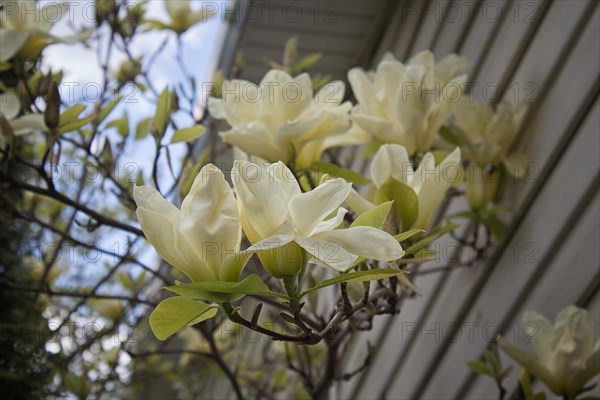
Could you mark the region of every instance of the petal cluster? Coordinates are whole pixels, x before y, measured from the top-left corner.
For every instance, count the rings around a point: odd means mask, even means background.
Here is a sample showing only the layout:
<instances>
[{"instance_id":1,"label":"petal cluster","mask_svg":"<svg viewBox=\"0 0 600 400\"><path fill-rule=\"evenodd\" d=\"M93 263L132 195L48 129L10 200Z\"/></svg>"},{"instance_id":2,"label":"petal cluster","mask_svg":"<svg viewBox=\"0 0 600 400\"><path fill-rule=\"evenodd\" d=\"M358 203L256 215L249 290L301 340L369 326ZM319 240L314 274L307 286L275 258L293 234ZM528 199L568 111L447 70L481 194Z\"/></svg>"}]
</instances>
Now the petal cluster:
<instances>
[{"instance_id":1,"label":"petal cluster","mask_svg":"<svg viewBox=\"0 0 600 400\"><path fill-rule=\"evenodd\" d=\"M450 114L454 105L460 99L467 75L458 75L465 69L467 62L465 58L454 55L448 56L436 64L433 54L429 51L422 51L416 55L406 64L399 62L391 53L387 53L374 72L367 72L360 68L352 69L347 75L358 104L352 111L352 120L376 138L383 142L403 145L411 155L428 151L439 129Z\"/></svg>"},{"instance_id":2,"label":"petal cluster","mask_svg":"<svg viewBox=\"0 0 600 400\"><path fill-rule=\"evenodd\" d=\"M508 103L499 103L495 112L489 104L479 104L464 98L459 101L454 109L451 126L458 135L457 139L466 161L478 163L482 165L507 163L507 171L517 176L525 172L524 168L515 169L513 163L524 157L515 153L509 153L511 145L527 109L525 104L512 105Z\"/></svg>"},{"instance_id":3,"label":"petal cluster","mask_svg":"<svg viewBox=\"0 0 600 400\"><path fill-rule=\"evenodd\" d=\"M318 159L323 150L334 145L352 144L366 140L367 136L356 132L346 135L350 127L349 113L352 105L348 102L342 103L345 88L343 83L338 81L330 83L313 96L312 81L307 73L301 74L294 78L282 70L270 70L258 86L250 82L242 80L231 80L223 83L221 98L209 97L208 108L213 117L227 121L232 129L219 133L224 141L238 147L245 152L270 162L282 161L286 163L295 161L296 157L306 164Z\"/></svg>"},{"instance_id":4,"label":"petal cluster","mask_svg":"<svg viewBox=\"0 0 600 400\"><path fill-rule=\"evenodd\" d=\"M348 198L348 204L356 211L361 213L374 207L373 201L377 191L383 187L391 179L409 187L418 198L418 213L411 226L403 226L403 230L412 229L427 229L439 205L443 200L448 189L455 183L461 179L461 153L458 147L448 155L437 166L433 154L427 152L416 170L415 170L406 148L396 144L388 144L380 147L371 163L370 172L374 187L370 190L367 200L354 191Z\"/></svg>"},{"instance_id":5,"label":"petal cluster","mask_svg":"<svg viewBox=\"0 0 600 400\"><path fill-rule=\"evenodd\" d=\"M50 44L61 42L66 43L73 43L86 37L92 32L89 30L77 36L57 37L49 33L53 26L60 18L68 13L69 7L67 3L58 3L52 2L42 7L38 7L35 0L20 0L18 1L2 1L3 8L0 12L0 61L5 61L16 55L26 58L34 59L38 57L43 49Z\"/></svg>"},{"instance_id":6,"label":"petal cluster","mask_svg":"<svg viewBox=\"0 0 600 400\"><path fill-rule=\"evenodd\" d=\"M266 249L279 248L293 243L308 253L315 262L332 268L338 271L344 271L350 267L359 256L380 260L394 260L402 257L403 251L399 243L390 235L378 229L369 227L353 227L346 229L337 229L342 223L347 210L340 207L350 192L352 186L341 178L328 180L309 192L302 193L299 184L290 170L281 162L266 165L240 161L235 161L232 177L236 191L243 229L250 241L254 244L251 249L259 251ZM274 276L281 276L291 272L278 270L278 265L266 266Z\"/></svg>"},{"instance_id":7,"label":"petal cluster","mask_svg":"<svg viewBox=\"0 0 600 400\"><path fill-rule=\"evenodd\" d=\"M237 281L250 254L240 253L241 227L235 198L221 171L210 163L203 168L195 179L188 194L183 201L180 209L162 197L158 191L145 186L135 186L133 195L137 205L137 216L146 237L163 259L186 275L193 281Z\"/></svg>"},{"instance_id":8,"label":"petal cluster","mask_svg":"<svg viewBox=\"0 0 600 400\"><path fill-rule=\"evenodd\" d=\"M506 353L547 386L556 394L571 398L580 394L589 380L600 373L600 340L594 341L594 324L586 310L571 306L564 308L557 316L553 326L544 316L532 311L527 312L523 315L522 322L530 337L534 347L535 355L523 351L502 337L498 338L499 345Z\"/></svg>"}]
</instances>

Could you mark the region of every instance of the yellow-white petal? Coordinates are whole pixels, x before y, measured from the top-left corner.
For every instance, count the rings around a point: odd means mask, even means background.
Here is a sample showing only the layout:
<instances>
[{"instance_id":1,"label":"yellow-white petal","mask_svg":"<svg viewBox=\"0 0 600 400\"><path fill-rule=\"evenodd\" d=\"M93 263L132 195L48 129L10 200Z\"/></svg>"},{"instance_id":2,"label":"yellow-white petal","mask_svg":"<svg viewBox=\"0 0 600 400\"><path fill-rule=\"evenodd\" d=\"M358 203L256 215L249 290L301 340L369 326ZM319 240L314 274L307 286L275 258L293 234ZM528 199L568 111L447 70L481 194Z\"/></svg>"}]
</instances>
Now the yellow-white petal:
<instances>
[{"instance_id":1,"label":"yellow-white petal","mask_svg":"<svg viewBox=\"0 0 600 400\"><path fill-rule=\"evenodd\" d=\"M294 240L315 259L319 261L319 264L323 264L336 270L342 272L348 269L358 257L355 255L350 253L339 244L327 240L314 237L309 238L303 237L298 237Z\"/></svg>"},{"instance_id":2,"label":"yellow-white petal","mask_svg":"<svg viewBox=\"0 0 600 400\"><path fill-rule=\"evenodd\" d=\"M221 171L211 163L203 167L194 181L188 194L181 204L181 220L179 228L193 246L200 248L204 260L213 271L214 275L218 276L221 265L227 256L239 250L241 235L240 221L235 198L230 187Z\"/></svg>"},{"instance_id":3,"label":"yellow-white petal","mask_svg":"<svg viewBox=\"0 0 600 400\"><path fill-rule=\"evenodd\" d=\"M148 209L164 216L176 226L178 226L181 220L181 215L180 211L177 207L167 200L156 190L147 186L139 186L135 185L133 191L134 199L138 208Z\"/></svg>"},{"instance_id":4,"label":"yellow-white petal","mask_svg":"<svg viewBox=\"0 0 600 400\"><path fill-rule=\"evenodd\" d=\"M497 341L501 349L509 355L514 360L526 369L530 373L542 382L556 394L561 394L561 388L552 374L545 366L541 364L531 355L523 351L502 337L498 337Z\"/></svg>"},{"instance_id":5,"label":"yellow-white petal","mask_svg":"<svg viewBox=\"0 0 600 400\"><path fill-rule=\"evenodd\" d=\"M235 127L229 131L221 132L219 135L225 142L238 147L247 153L252 154L270 162L275 162L280 160L289 161L292 154L292 148L286 149L277 146L266 127L261 122L252 122L245 125Z\"/></svg>"},{"instance_id":6,"label":"yellow-white petal","mask_svg":"<svg viewBox=\"0 0 600 400\"><path fill-rule=\"evenodd\" d=\"M272 236L275 231L287 221L291 220L288 210L289 195L282 185L274 179L267 166L240 160L235 160L232 172L232 178L237 196L238 209L240 213L243 228L249 240L253 243Z\"/></svg>"},{"instance_id":7,"label":"yellow-white petal","mask_svg":"<svg viewBox=\"0 0 600 400\"><path fill-rule=\"evenodd\" d=\"M333 230L319 233L312 237L338 244L349 252L366 258L385 261L390 261L399 259L404 255L404 251L396 239L387 233L379 229L365 226L359 226L346 229Z\"/></svg>"},{"instance_id":8,"label":"yellow-white petal","mask_svg":"<svg viewBox=\"0 0 600 400\"><path fill-rule=\"evenodd\" d=\"M28 134L34 131L40 131L44 132L49 131L45 124L43 115L39 113L33 113L31 114L27 114L12 120L10 123L14 131L14 134L18 136Z\"/></svg>"},{"instance_id":9,"label":"yellow-white petal","mask_svg":"<svg viewBox=\"0 0 600 400\"><path fill-rule=\"evenodd\" d=\"M205 265L200 254L196 249L177 228L170 219L161 213L145 208L139 207L136 211L138 220L147 239L163 259L190 278L193 281L207 281L216 280L219 278L213 274L212 270Z\"/></svg>"},{"instance_id":10,"label":"yellow-white petal","mask_svg":"<svg viewBox=\"0 0 600 400\"><path fill-rule=\"evenodd\" d=\"M0 28L0 61L6 61L13 57L16 54L26 41L29 36L28 32L13 30L12 29Z\"/></svg>"},{"instance_id":11,"label":"yellow-white petal","mask_svg":"<svg viewBox=\"0 0 600 400\"><path fill-rule=\"evenodd\" d=\"M310 236L317 225L333 212L344 202L351 190L351 184L340 178L328 180L309 192L299 194L291 198L289 205L289 210L296 229L299 234L305 236Z\"/></svg>"},{"instance_id":12,"label":"yellow-white petal","mask_svg":"<svg viewBox=\"0 0 600 400\"><path fill-rule=\"evenodd\" d=\"M410 185L410 180L412 180L413 170L412 163L409 158L408 153L405 147L397 144L390 144L381 146L373 158L370 169L371 178L377 187L381 187L389 178L393 178L405 184Z\"/></svg>"},{"instance_id":13,"label":"yellow-white petal","mask_svg":"<svg viewBox=\"0 0 600 400\"><path fill-rule=\"evenodd\" d=\"M13 92L4 93L0 94L0 112L4 115L7 120L11 120L15 118L18 114L20 109L20 102L17 96Z\"/></svg>"}]
</instances>

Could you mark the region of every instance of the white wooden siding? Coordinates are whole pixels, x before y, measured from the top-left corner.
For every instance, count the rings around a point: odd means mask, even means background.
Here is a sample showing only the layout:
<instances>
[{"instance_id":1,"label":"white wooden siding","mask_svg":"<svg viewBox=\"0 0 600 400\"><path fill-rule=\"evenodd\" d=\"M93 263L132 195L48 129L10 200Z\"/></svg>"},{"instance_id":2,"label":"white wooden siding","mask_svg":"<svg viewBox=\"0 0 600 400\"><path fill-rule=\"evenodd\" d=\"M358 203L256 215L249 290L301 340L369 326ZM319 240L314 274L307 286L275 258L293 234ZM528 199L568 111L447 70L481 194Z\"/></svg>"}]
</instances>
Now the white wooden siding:
<instances>
[{"instance_id":1,"label":"white wooden siding","mask_svg":"<svg viewBox=\"0 0 600 400\"><path fill-rule=\"evenodd\" d=\"M338 24L328 25L304 20L296 25L277 20L269 27L262 22L246 25L240 46L249 61L243 76L257 82L264 72L262 57L279 58L284 41L293 34L299 34L301 55L320 50L325 55L316 70L344 80L347 69L359 65L375 65L387 50L405 61L421 49L430 48L438 59L455 51L471 60L468 71L472 94L479 101L519 100L531 102L525 120L513 147L525 153L532 165L528 179L510 185L502 204L519 212L508 220L510 228L498 254L471 268L426 275L415 279L424 297L403 299L400 316L375 318L373 331L358 334L351 350L346 353L343 362L344 368L351 371L363 362L368 342L378 346L369 370L337 388L334 398L380 399L452 399L456 398L493 399L499 395L490 378L476 376L469 371L465 362L480 357L497 332L524 338L518 321L525 310L534 309L551 318L564 306L572 304L588 307L596 323L600 325L599 271L600 267L600 198L598 193L600 173L600 8L597 0L354 0L339 2ZM467 208L463 199L453 199L446 204L448 214ZM453 239L445 238L439 242L444 255L452 257ZM509 393L515 393L517 371L507 382ZM361 157L356 156L353 165L362 165ZM448 260L442 259L432 265L446 265ZM309 8L314 2L299 2ZM472 338L466 333L470 326L473 331ZM462 334L454 341L453 333Z\"/></svg>"},{"instance_id":2,"label":"white wooden siding","mask_svg":"<svg viewBox=\"0 0 600 400\"><path fill-rule=\"evenodd\" d=\"M600 165L600 106L598 102L600 57L598 47L600 17L597 1L571 1L483 1L473 6L480 10L493 3L505 12L492 22L478 14L470 21L466 18L450 23L427 9L428 4L450 13L449 1L421 2L421 12L410 16L418 21L402 28L390 27L388 31L400 35L412 32L415 37L386 38L385 48L404 60L424 47L431 47L438 58L456 50L474 62L469 66L470 78L480 84L472 89L476 99L492 101L528 98L532 100L525 124L516 141L515 148L526 153L534 166L529 180L512 185L503 204L521 211L514 219L501 255L472 268L418 278L416 284L424 290L425 297L405 301L400 315L391 322L381 321L372 333L362 335L362 339L383 345L369 372L354 385L343 388L341 397L404 399L497 398L498 394L493 381L472 374L466 366L467 361L479 358L498 331L524 338L518 322L524 310L534 309L552 318L567 304L587 306L598 292L600 226L598 189ZM363 344L358 340L355 354L347 360L350 368L364 357ZM515 372L509 383L509 393L517 389ZM449 209L459 208L465 204L455 200ZM417 331L413 336L406 330L416 323ZM593 316L597 324L600 319L595 305ZM479 89L487 85L491 89L484 93ZM463 8L467 2L454 1ZM470 327L474 335L467 334Z\"/></svg>"}]
</instances>

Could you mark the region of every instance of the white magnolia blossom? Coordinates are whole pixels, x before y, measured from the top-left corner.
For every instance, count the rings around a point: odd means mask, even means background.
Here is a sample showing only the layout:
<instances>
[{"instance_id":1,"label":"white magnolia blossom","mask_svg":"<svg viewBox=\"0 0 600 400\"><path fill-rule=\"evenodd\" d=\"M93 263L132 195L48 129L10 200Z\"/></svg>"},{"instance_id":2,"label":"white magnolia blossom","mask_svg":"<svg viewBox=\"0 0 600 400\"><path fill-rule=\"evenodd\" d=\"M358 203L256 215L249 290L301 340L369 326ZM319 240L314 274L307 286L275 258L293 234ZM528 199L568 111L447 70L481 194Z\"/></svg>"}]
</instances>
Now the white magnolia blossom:
<instances>
[{"instance_id":1,"label":"white magnolia blossom","mask_svg":"<svg viewBox=\"0 0 600 400\"><path fill-rule=\"evenodd\" d=\"M180 209L162 197L158 191L145 186L134 186L134 196L137 206L136 214L146 237L163 259L186 275L193 281L237 281L251 253L247 252L240 252L241 227L235 198L221 171L213 165L209 164L203 168L195 179L188 194L183 201Z\"/></svg>"},{"instance_id":2,"label":"white magnolia blossom","mask_svg":"<svg viewBox=\"0 0 600 400\"><path fill-rule=\"evenodd\" d=\"M465 58L454 55L449 55L436 64L433 54L429 51L422 51L416 55L406 64L399 62L391 53L387 53L379 64L375 72L367 72L360 68L349 70L348 77L358 104L352 111L352 120L381 142L399 144L405 146L409 154L421 153L429 150L436 135L462 94L467 75L458 75L466 68L467 62Z\"/></svg>"},{"instance_id":3,"label":"white magnolia blossom","mask_svg":"<svg viewBox=\"0 0 600 400\"><path fill-rule=\"evenodd\" d=\"M526 104L522 103L515 105L507 103L500 103L496 108L495 112L489 104L480 104L463 97L455 106L451 123L452 129L460 146L465 160L482 165L504 163L508 172L518 177L522 176L526 170L526 157L519 153L510 153L510 148L516 133L527 110Z\"/></svg>"},{"instance_id":4,"label":"white magnolia blossom","mask_svg":"<svg viewBox=\"0 0 600 400\"><path fill-rule=\"evenodd\" d=\"M306 163L316 160L325 148L336 145L353 144L357 142L357 132L345 135L351 126L349 116L351 106L349 102L341 103L344 96L344 83L337 81L329 83L313 97L312 82L308 74L302 74L294 78L285 72L278 70L271 70L265 76L259 86L244 80L224 81L222 89L222 98L208 98L208 110L213 117L227 120L232 129L219 133L224 141L238 147L245 152L270 162L282 161L286 163L295 161L296 157ZM367 139L363 133L362 141Z\"/></svg>"},{"instance_id":5,"label":"white magnolia blossom","mask_svg":"<svg viewBox=\"0 0 600 400\"><path fill-rule=\"evenodd\" d=\"M554 327L544 316L530 310L522 316L522 323L530 336L534 347L535 355L523 351L502 337L497 338L499 345L507 354L543 383L556 394L569 398L573 398L581 392L589 380L600 373L600 340L594 341L595 334L593 321L586 310L573 306L568 306L557 315Z\"/></svg>"},{"instance_id":6,"label":"white magnolia blossom","mask_svg":"<svg viewBox=\"0 0 600 400\"><path fill-rule=\"evenodd\" d=\"M20 102L17 96L12 92L0 94L0 148L4 148L6 144L6 138L11 135L20 136L36 131L47 131L44 121L43 115L39 113L32 113L18 116L21 108Z\"/></svg>"},{"instance_id":7,"label":"white magnolia blossom","mask_svg":"<svg viewBox=\"0 0 600 400\"><path fill-rule=\"evenodd\" d=\"M197 10L192 10L190 0L165 0L164 4L166 11L169 16L169 21L166 23L152 19L144 21L149 25L160 29L170 29L178 34L182 34L195 24L200 22L204 22L216 13L208 7L201 7Z\"/></svg>"},{"instance_id":8,"label":"white magnolia blossom","mask_svg":"<svg viewBox=\"0 0 600 400\"><path fill-rule=\"evenodd\" d=\"M3 0L0 3L4 7L0 12L0 61L5 61L16 55L32 59L37 58L45 47L54 43L74 43L89 36L92 31L88 30L79 35L63 37L54 36L50 32L55 23L62 17L68 14L69 7L67 3L50 2L42 7L38 7L35 0L21 0L17 1Z\"/></svg>"},{"instance_id":9,"label":"white magnolia blossom","mask_svg":"<svg viewBox=\"0 0 600 400\"><path fill-rule=\"evenodd\" d=\"M297 273L302 266L303 258L296 255L297 246L310 254L315 262L339 271L346 271L359 256L379 260L391 261L403 257L402 247L392 236L376 228L362 226L345 229L337 229L342 223L347 210L340 207L351 190L351 184L339 178L326 181L310 192L302 193L299 185L293 174L282 162L266 165L252 163L245 161L235 161L232 177L236 191L243 229L250 242L254 244L250 249L261 251L281 248L290 253L280 255L269 261L262 257L263 264L276 277Z\"/></svg>"},{"instance_id":10,"label":"white magnolia blossom","mask_svg":"<svg viewBox=\"0 0 600 400\"><path fill-rule=\"evenodd\" d=\"M376 206L371 202L374 192L380 188L391 178L408 186L414 191L418 199L418 215L411 227L403 227L403 231L410 228L417 229L427 229L434 214L450 186L460 180L461 156L460 148L456 148L440 163L436 165L434 157L431 153L426 153L416 171L414 169L406 148L396 144L382 145L371 162L370 172L374 187L370 192L371 196L367 200L354 191L348 198L349 205L356 211L361 213Z\"/></svg>"}]
</instances>

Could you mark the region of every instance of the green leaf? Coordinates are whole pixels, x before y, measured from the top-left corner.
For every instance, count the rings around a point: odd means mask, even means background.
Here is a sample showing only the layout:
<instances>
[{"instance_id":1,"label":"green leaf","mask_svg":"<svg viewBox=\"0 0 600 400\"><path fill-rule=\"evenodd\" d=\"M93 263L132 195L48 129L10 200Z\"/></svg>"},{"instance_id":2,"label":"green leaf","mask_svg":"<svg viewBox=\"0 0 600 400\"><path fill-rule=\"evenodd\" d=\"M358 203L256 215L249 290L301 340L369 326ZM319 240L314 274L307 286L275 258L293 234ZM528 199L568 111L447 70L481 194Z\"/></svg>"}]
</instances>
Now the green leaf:
<instances>
[{"instance_id":1,"label":"green leaf","mask_svg":"<svg viewBox=\"0 0 600 400\"><path fill-rule=\"evenodd\" d=\"M113 110L121 99L121 98L122 97L118 96L117 97L107 104L107 106L102 109L98 115L97 123L100 124Z\"/></svg>"},{"instance_id":2,"label":"green leaf","mask_svg":"<svg viewBox=\"0 0 600 400\"><path fill-rule=\"evenodd\" d=\"M407 231L394 236L394 237L397 241L402 242L416 235L421 233L425 233L426 231L422 229L413 229L408 231Z\"/></svg>"},{"instance_id":3,"label":"green leaf","mask_svg":"<svg viewBox=\"0 0 600 400\"><path fill-rule=\"evenodd\" d=\"M286 42L284 47L283 64L284 68L290 68L295 62L297 56L298 44L298 40L297 36L291 36Z\"/></svg>"},{"instance_id":4,"label":"green leaf","mask_svg":"<svg viewBox=\"0 0 600 400\"><path fill-rule=\"evenodd\" d=\"M375 203L380 204L386 201L394 200L394 204L393 208L397 226L401 226L404 230L410 228L417 219L419 211L419 204L418 197L413 189L403 183L391 178L389 178L379 189L375 196Z\"/></svg>"},{"instance_id":5,"label":"green leaf","mask_svg":"<svg viewBox=\"0 0 600 400\"><path fill-rule=\"evenodd\" d=\"M356 185L365 185L371 183L369 179L356 172L349 169L343 168L338 166L334 164L328 163L321 161L317 161L307 168L305 170L316 172L319 174L327 174L333 177L337 178L341 178Z\"/></svg>"},{"instance_id":6,"label":"green leaf","mask_svg":"<svg viewBox=\"0 0 600 400\"><path fill-rule=\"evenodd\" d=\"M351 227L360 226L365 226L374 227L380 229L383 225L393 205L393 201L388 201L381 204L372 209L365 212L357 217L351 225Z\"/></svg>"},{"instance_id":7,"label":"green leaf","mask_svg":"<svg viewBox=\"0 0 600 400\"><path fill-rule=\"evenodd\" d=\"M91 116L80 119L78 117L85 108L85 105L81 104L75 104L74 106L70 107L64 111L60 116L58 130L60 134L64 133L77 130L93 120L95 116Z\"/></svg>"},{"instance_id":8,"label":"green leaf","mask_svg":"<svg viewBox=\"0 0 600 400\"><path fill-rule=\"evenodd\" d=\"M129 130L129 123L128 116L126 112L124 112L122 117L118 119L112 121L107 124L106 127L107 128L115 127L120 135L124 138L128 136Z\"/></svg>"},{"instance_id":9,"label":"green leaf","mask_svg":"<svg viewBox=\"0 0 600 400\"><path fill-rule=\"evenodd\" d=\"M107 137L104 144L103 149L100 155L100 158L103 164L112 171L113 167L114 159L110 142Z\"/></svg>"},{"instance_id":10,"label":"green leaf","mask_svg":"<svg viewBox=\"0 0 600 400\"><path fill-rule=\"evenodd\" d=\"M183 328L214 317L218 311L216 307L185 297L172 297L160 302L149 317L150 326L155 336L160 340L165 340L169 337Z\"/></svg>"},{"instance_id":11,"label":"green leaf","mask_svg":"<svg viewBox=\"0 0 600 400\"><path fill-rule=\"evenodd\" d=\"M484 357L486 361L486 362L491 368L494 374L494 376L498 376L502 371L502 369L500 361L497 355L492 351L489 350L484 352Z\"/></svg>"},{"instance_id":12,"label":"green leaf","mask_svg":"<svg viewBox=\"0 0 600 400\"><path fill-rule=\"evenodd\" d=\"M461 141L455 130L447 126L442 126L440 129L439 133L442 138L449 143L455 145L459 146L461 143Z\"/></svg>"},{"instance_id":13,"label":"green leaf","mask_svg":"<svg viewBox=\"0 0 600 400\"><path fill-rule=\"evenodd\" d=\"M470 369L476 373L489 376L494 377L494 374L488 365L480 361L469 361L467 364Z\"/></svg>"},{"instance_id":14,"label":"green leaf","mask_svg":"<svg viewBox=\"0 0 600 400\"><path fill-rule=\"evenodd\" d=\"M462 148L467 147L472 151L474 151L473 145L466 134L458 126L452 125L454 126L441 126L439 133L442 138L449 143Z\"/></svg>"},{"instance_id":15,"label":"green leaf","mask_svg":"<svg viewBox=\"0 0 600 400\"><path fill-rule=\"evenodd\" d=\"M71 106L61 113L60 118L60 125L63 125L78 118L79 114L85 110L85 105L81 104L76 104L72 106Z\"/></svg>"},{"instance_id":16,"label":"green leaf","mask_svg":"<svg viewBox=\"0 0 600 400\"><path fill-rule=\"evenodd\" d=\"M90 116L82 119L74 120L62 126L59 126L59 133L64 133L74 131L79 129L94 119L94 116Z\"/></svg>"},{"instance_id":17,"label":"green leaf","mask_svg":"<svg viewBox=\"0 0 600 400\"><path fill-rule=\"evenodd\" d=\"M162 138L166 130L169 120L171 112L172 95L166 87L159 97L157 102L155 115L154 118L154 127L156 128L159 138Z\"/></svg>"},{"instance_id":18,"label":"green leaf","mask_svg":"<svg viewBox=\"0 0 600 400\"><path fill-rule=\"evenodd\" d=\"M149 28L154 29L162 30L163 29L172 29L171 26L160 21L156 20L143 20L144 24L146 24Z\"/></svg>"},{"instance_id":19,"label":"green leaf","mask_svg":"<svg viewBox=\"0 0 600 400\"><path fill-rule=\"evenodd\" d=\"M194 282L186 284L180 284L163 288L184 297L189 298L199 298L211 301L220 304L236 300L246 295L263 295L274 296L288 300L289 298L282 294L271 291L261 278L253 273L240 282L210 281L212 282Z\"/></svg>"},{"instance_id":20,"label":"green leaf","mask_svg":"<svg viewBox=\"0 0 600 400\"><path fill-rule=\"evenodd\" d=\"M381 141L377 139L372 139L367 145L364 150L363 153L363 158L368 158L374 155L384 143Z\"/></svg>"},{"instance_id":21,"label":"green leaf","mask_svg":"<svg viewBox=\"0 0 600 400\"><path fill-rule=\"evenodd\" d=\"M492 234L496 239L500 240L504 237L507 227L507 225L494 214L490 214L485 219L485 224L489 229Z\"/></svg>"},{"instance_id":22,"label":"green leaf","mask_svg":"<svg viewBox=\"0 0 600 400\"><path fill-rule=\"evenodd\" d=\"M293 398L296 400L312 400L312 397L303 386L299 385L295 385L294 388L294 394Z\"/></svg>"},{"instance_id":23,"label":"green leaf","mask_svg":"<svg viewBox=\"0 0 600 400\"><path fill-rule=\"evenodd\" d=\"M181 175L180 182L180 190L181 198L184 198L188 194L195 179L202 167L204 166L206 158L210 150L208 145L202 152L198 158L196 164L189 163L185 166Z\"/></svg>"},{"instance_id":24,"label":"green leaf","mask_svg":"<svg viewBox=\"0 0 600 400\"><path fill-rule=\"evenodd\" d=\"M171 143L184 142L188 142L192 141L196 139L205 133L206 129L203 125L196 125L189 128L178 129L174 134L172 138Z\"/></svg>"},{"instance_id":25,"label":"green leaf","mask_svg":"<svg viewBox=\"0 0 600 400\"><path fill-rule=\"evenodd\" d=\"M295 324L296 322L293 316L284 312L280 312L280 315L282 319L291 324Z\"/></svg>"},{"instance_id":26,"label":"green leaf","mask_svg":"<svg viewBox=\"0 0 600 400\"><path fill-rule=\"evenodd\" d=\"M152 122L152 118L147 118L138 122L137 126L136 127L136 132L135 139L141 139L147 136L150 130L150 129Z\"/></svg>"},{"instance_id":27,"label":"green leaf","mask_svg":"<svg viewBox=\"0 0 600 400\"><path fill-rule=\"evenodd\" d=\"M295 64L292 71L294 75L299 74L305 71L311 67L319 61L322 57L322 53L313 53L304 57L299 61Z\"/></svg>"},{"instance_id":28,"label":"green leaf","mask_svg":"<svg viewBox=\"0 0 600 400\"><path fill-rule=\"evenodd\" d=\"M426 248L422 248L412 255L412 257L406 258L402 258L402 261L408 264L411 263L423 263L432 261L436 260L437 256L437 252L435 250L431 250Z\"/></svg>"},{"instance_id":29,"label":"green leaf","mask_svg":"<svg viewBox=\"0 0 600 400\"><path fill-rule=\"evenodd\" d=\"M528 373L526 369L522 369L520 374L519 377L519 382L522 391L525 396L526 399L530 398L533 396L533 392L531 384L531 381Z\"/></svg>"},{"instance_id":30,"label":"green leaf","mask_svg":"<svg viewBox=\"0 0 600 400\"><path fill-rule=\"evenodd\" d=\"M453 223L451 223L444 226L439 226L433 229L431 233L420 240L405 250L405 254L417 254L417 252L425 247L430 244L438 238L454 229L460 225Z\"/></svg>"},{"instance_id":31,"label":"green leaf","mask_svg":"<svg viewBox=\"0 0 600 400\"><path fill-rule=\"evenodd\" d=\"M405 271L394 269L372 269L374 270L361 271L342 274L334 278L328 279L323 281L319 284L307 290L300 295L301 297L312 292L338 283L345 282L356 281L360 282L383 279L396 275L405 273Z\"/></svg>"},{"instance_id":32,"label":"green leaf","mask_svg":"<svg viewBox=\"0 0 600 400\"><path fill-rule=\"evenodd\" d=\"M284 389L286 386L288 381L287 378L287 370L284 368L278 370L274 377L273 382L273 389L278 391Z\"/></svg>"},{"instance_id":33,"label":"green leaf","mask_svg":"<svg viewBox=\"0 0 600 400\"><path fill-rule=\"evenodd\" d=\"M71 372L65 372L62 377L65 388L70 392L75 395L80 399L87 399L90 391L90 381L84 376L79 376Z\"/></svg>"}]
</instances>

